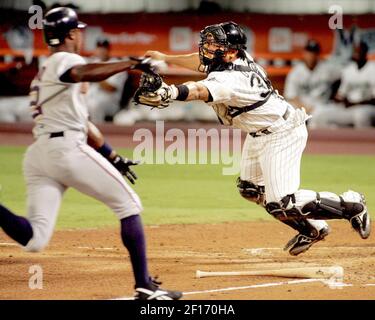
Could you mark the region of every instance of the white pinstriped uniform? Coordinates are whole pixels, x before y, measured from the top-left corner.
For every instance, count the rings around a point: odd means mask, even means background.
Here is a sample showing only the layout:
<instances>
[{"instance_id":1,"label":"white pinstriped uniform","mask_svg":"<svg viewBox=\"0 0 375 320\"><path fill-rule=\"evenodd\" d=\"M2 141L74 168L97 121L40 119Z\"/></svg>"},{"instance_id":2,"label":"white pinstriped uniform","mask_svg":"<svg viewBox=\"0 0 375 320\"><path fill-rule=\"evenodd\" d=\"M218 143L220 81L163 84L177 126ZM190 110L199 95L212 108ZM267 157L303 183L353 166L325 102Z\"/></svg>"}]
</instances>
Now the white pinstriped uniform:
<instances>
[{"instance_id":1,"label":"white pinstriped uniform","mask_svg":"<svg viewBox=\"0 0 375 320\"><path fill-rule=\"evenodd\" d=\"M63 194L68 187L72 187L85 194L95 198L109 206L119 219L142 212L142 206L139 198L127 184L120 173L101 155L87 145L87 131L88 115L86 103L83 97L85 84L79 83L72 84L60 82L59 77L72 66L85 63L84 59L78 55L65 52L52 54L45 62L39 74L33 81L31 85L31 108L35 122L33 131L36 141L27 149L24 159L24 174L27 186L27 208L29 220L33 229L33 237L24 249L31 251L39 251L48 244L52 234ZM50 138L50 133L64 132L64 136ZM53 97L48 102L42 103L49 97Z\"/></svg>"},{"instance_id":2,"label":"white pinstriped uniform","mask_svg":"<svg viewBox=\"0 0 375 320\"><path fill-rule=\"evenodd\" d=\"M286 195L294 193L299 189L300 183L300 164L302 153L305 147L307 139L307 131L305 125L300 125L293 129L280 132L266 136L255 137L247 136L244 144L242 156L241 171L240 176L242 180L250 181L258 185L265 186L266 198L267 202L279 201Z\"/></svg>"},{"instance_id":3,"label":"white pinstriped uniform","mask_svg":"<svg viewBox=\"0 0 375 320\"><path fill-rule=\"evenodd\" d=\"M241 180L245 180L261 186L265 186L265 197L267 202L278 202L286 195L296 193L300 185L300 167L301 157L306 144L308 134L305 123L309 116L301 109L295 109L280 96L273 94L266 103L256 109L242 114L232 119L228 113L228 106L241 107L253 104L258 101L263 100L261 94L265 94L269 90L263 80L253 72L243 72L231 70L216 72L211 72L208 77L200 82L207 87L214 99L210 104L216 112L224 124L239 128L246 132L254 132L268 129L271 134L254 137L247 135L242 152L241 171L240 176ZM326 225L325 221L309 220L320 229L322 226ZM239 59L233 63L247 65L246 61ZM289 116L285 119L283 115L288 111ZM264 71L259 67L261 72L265 76Z\"/></svg>"}]
</instances>

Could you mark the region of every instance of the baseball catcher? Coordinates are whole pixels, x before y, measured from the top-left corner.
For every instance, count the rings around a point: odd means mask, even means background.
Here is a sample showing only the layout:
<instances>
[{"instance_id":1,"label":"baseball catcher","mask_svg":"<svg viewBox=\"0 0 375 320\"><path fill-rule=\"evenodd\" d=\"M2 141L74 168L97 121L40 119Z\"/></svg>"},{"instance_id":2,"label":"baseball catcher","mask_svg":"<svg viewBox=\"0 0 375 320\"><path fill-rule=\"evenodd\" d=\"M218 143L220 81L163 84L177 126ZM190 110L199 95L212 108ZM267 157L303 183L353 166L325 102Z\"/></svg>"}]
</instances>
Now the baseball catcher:
<instances>
[{"instance_id":1,"label":"baseball catcher","mask_svg":"<svg viewBox=\"0 0 375 320\"><path fill-rule=\"evenodd\" d=\"M155 59L187 68L191 70L204 72L208 75L204 80L176 85L167 85L157 77L149 81L143 81L137 98L140 103L159 108L168 106L169 102L173 100L185 101L202 100L213 108L222 124L241 129L247 133L244 144L241 165L241 171L236 184L239 192L242 197L263 207L273 217L297 231L296 235L284 247L292 255L297 255L306 251L315 243L324 239L331 231L325 220L332 219L346 219L363 240L369 238L371 227L370 217L363 194L350 190L339 195L329 192L320 192L300 189L300 166L301 158L307 139L306 121L310 116L302 109L296 109L281 96L273 87L265 72L246 51L247 38L243 29L233 21L206 26L200 33L199 52L185 55L168 55L155 51L148 51L145 55ZM155 88L147 83L156 83Z\"/></svg>"}]
</instances>

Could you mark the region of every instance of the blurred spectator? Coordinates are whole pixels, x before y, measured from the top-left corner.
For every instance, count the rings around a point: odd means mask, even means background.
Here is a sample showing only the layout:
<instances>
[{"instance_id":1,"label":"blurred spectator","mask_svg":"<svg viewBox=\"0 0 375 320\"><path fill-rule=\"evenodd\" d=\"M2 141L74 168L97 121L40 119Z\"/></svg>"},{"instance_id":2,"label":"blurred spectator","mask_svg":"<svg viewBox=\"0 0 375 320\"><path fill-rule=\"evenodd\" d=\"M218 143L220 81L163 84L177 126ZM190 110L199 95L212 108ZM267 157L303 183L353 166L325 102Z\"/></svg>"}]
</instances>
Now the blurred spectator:
<instances>
[{"instance_id":1,"label":"blurred spectator","mask_svg":"<svg viewBox=\"0 0 375 320\"><path fill-rule=\"evenodd\" d=\"M88 99L89 112L91 119L94 123L99 123L108 120L112 120L114 115L119 111L123 88L128 75L126 72L122 72L111 77L103 81L96 83L90 83L87 99ZM93 57L89 59L92 62L106 62L115 61L116 59L110 57L110 50L111 46L108 40L99 40Z\"/></svg>"},{"instance_id":2,"label":"blurred spectator","mask_svg":"<svg viewBox=\"0 0 375 320\"><path fill-rule=\"evenodd\" d=\"M336 104L330 104L319 110L315 117L316 126L322 127L333 126L353 126L357 128L369 127L374 125L375 117L375 62L367 60L368 46L364 41L358 44L353 47L352 61L343 70L341 85L335 98Z\"/></svg>"},{"instance_id":3,"label":"blurred spectator","mask_svg":"<svg viewBox=\"0 0 375 320\"><path fill-rule=\"evenodd\" d=\"M332 54L330 59L334 59L333 62L342 66L346 66L350 62L353 51L353 44L356 39L359 32L357 27L354 25L349 29L336 29L334 35L334 42Z\"/></svg>"},{"instance_id":4,"label":"blurred spectator","mask_svg":"<svg viewBox=\"0 0 375 320\"><path fill-rule=\"evenodd\" d=\"M332 99L336 92L340 81L341 73L339 66L329 62L321 60L320 57L321 48L319 43L314 40L309 40L306 45L303 52L303 61L292 68L286 79L284 94L284 97L296 107L304 107L308 113L313 113L321 104L327 104L330 99Z\"/></svg>"},{"instance_id":5,"label":"blurred spectator","mask_svg":"<svg viewBox=\"0 0 375 320\"><path fill-rule=\"evenodd\" d=\"M67 7L75 10L79 10L80 8L80 7L73 3L74 2L68 3L66 3L62 4L58 2L56 2L51 5L50 9L52 9L60 7Z\"/></svg>"},{"instance_id":6,"label":"blurred spectator","mask_svg":"<svg viewBox=\"0 0 375 320\"><path fill-rule=\"evenodd\" d=\"M43 2L45 1L39 0L33 0L33 5L36 5L42 8L43 12L44 13L45 13L47 9L47 5Z\"/></svg>"},{"instance_id":7,"label":"blurred spectator","mask_svg":"<svg viewBox=\"0 0 375 320\"><path fill-rule=\"evenodd\" d=\"M28 96L7 96L3 97L0 97L0 122L8 123L21 122L32 122L31 112L29 106L30 102Z\"/></svg>"}]
</instances>

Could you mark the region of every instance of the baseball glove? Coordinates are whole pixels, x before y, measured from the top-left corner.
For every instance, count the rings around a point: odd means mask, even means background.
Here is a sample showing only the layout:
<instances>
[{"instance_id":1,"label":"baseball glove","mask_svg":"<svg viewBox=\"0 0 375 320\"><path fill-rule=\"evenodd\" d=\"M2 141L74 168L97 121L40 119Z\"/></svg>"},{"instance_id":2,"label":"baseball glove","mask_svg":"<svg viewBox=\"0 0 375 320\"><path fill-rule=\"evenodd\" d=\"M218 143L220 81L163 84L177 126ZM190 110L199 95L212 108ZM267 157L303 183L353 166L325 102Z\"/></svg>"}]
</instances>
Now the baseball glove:
<instances>
[{"instance_id":1,"label":"baseball glove","mask_svg":"<svg viewBox=\"0 0 375 320\"><path fill-rule=\"evenodd\" d=\"M138 89L136 91L134 96L134 100L136 104L141 104L149 106L155 108L163 109L169 106L171 94L171 90L169 86L165 83L163 81L161 76L155 72L151 71L152 72L144 72L141 77Z\"/></svg>"}]
</instances>

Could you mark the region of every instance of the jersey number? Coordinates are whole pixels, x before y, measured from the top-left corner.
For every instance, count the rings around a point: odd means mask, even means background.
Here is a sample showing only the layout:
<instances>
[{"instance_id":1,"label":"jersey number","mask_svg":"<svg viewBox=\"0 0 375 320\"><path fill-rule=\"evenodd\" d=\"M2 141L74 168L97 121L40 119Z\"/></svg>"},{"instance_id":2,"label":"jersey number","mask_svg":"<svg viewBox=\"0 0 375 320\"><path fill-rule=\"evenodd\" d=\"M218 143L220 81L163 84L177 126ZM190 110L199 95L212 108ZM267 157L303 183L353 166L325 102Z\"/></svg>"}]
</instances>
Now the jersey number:
<instances>
[{"instance_id":1,"label":"jersey number","mask_svg":"<svg viewBox=\"0 0 375 320\"><path fill-rule=\"evenodd\" d=\"M40 105L39 104L39 92L40 88L38 86L34 86L30 88L30 94L29 92L30 100L30 105L32 116L32 117L35 121L37 118L42 116L42 109Z\"/></svg>"},{"instance_id":2,"label":"jersey number","mask_svg":"<svg viewBox=\"0 0 375 320\"><path fill-rule=\"evenodd\" d=\"M250 81L251 87L254 87L255 85L259 88L267 89L267 87L264 83L263 79L258 75L256 73L252 73L251 76Z\"/></svg>"}]
</instances>

